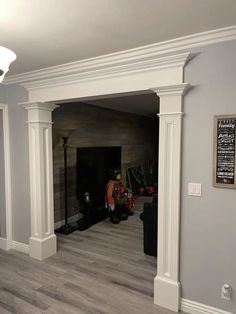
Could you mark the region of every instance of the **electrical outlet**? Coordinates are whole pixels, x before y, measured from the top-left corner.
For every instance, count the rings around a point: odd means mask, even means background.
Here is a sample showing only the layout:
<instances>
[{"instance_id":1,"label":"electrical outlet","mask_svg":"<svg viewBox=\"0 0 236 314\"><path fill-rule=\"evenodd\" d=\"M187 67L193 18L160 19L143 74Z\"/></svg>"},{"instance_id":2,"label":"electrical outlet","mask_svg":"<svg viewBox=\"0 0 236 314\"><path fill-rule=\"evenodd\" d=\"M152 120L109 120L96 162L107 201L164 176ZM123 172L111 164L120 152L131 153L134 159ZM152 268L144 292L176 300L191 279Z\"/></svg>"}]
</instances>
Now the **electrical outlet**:
<instances>
[{"instance_id":1,"label":"electrical outlet","mask_svg":"<svg viewBox=\"0 0 236 314\"><path fill-rule=\"evenodd\" d=\"M226 284L225 283L222 287L221 293L221 297L222 299L230 301L231 299L232 289L230 285Z\"/></svg>"}]
</instances>

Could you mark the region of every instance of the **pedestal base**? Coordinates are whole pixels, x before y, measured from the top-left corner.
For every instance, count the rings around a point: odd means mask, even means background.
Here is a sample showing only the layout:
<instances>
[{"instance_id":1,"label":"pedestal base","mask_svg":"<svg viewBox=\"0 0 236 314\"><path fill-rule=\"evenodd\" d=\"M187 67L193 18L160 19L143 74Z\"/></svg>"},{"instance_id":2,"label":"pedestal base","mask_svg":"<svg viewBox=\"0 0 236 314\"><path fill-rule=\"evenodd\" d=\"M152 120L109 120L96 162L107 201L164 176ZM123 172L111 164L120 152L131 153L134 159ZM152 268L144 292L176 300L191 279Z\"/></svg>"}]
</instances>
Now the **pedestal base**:
<instances>
[{"instance_id":1,"label":"pedestal base","mask_svg":"<svg viewBox=\"0 0 236 314\"><path fill-rule=\"evenodd\" d=\"M30 257L37 259L41 261L53 255L57 252L57 242L56 237L54 234L44 239L40 239L32 237L31 237L29 242L30 246Z\"/></svg>"},{"instance_id":2,"label":"pedestal base","mask_svg":"<svg viewBox=\"0 0 236 314\"><path fill-rule=\"evenodd\" d=\"M179 311L180 291L180 283L161 277L157 275L154 280L154 302L155 304L160 306L171 310L177 312Z\"/></svg>"}]
</instances>

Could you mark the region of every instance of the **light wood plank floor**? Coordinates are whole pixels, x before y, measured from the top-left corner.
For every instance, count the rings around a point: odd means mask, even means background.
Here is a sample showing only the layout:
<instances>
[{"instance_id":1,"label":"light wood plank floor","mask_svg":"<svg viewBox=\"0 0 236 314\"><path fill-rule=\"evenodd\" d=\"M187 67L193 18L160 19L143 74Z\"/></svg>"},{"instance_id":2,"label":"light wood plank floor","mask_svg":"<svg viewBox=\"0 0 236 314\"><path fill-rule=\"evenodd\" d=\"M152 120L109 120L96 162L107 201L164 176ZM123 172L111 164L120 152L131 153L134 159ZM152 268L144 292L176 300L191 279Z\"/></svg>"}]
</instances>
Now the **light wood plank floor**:
<instances>
[{"instance_id":1,"label":"light wood plank floor","mask_svg":"<svg viewBox=\"0 0 236 314\"><path fill-rule=\"evenodd\" d=\"M0 251L0 313L59 314L78 314L82 313L97 314L115 314L119 313L126 314L171 314L172 312L153 305L153 279L156 274L156 258L148 256L143 253L143 239L142 224L139 218L139 214L144 200L151 200L143 197L136 204L135 215L126 221L116 225L111 224L108 219L82 232L77 231L70 235L58 237L58 254L42 262L31 259L25 254L12 251Z\"/></svg>"}]
</instances>

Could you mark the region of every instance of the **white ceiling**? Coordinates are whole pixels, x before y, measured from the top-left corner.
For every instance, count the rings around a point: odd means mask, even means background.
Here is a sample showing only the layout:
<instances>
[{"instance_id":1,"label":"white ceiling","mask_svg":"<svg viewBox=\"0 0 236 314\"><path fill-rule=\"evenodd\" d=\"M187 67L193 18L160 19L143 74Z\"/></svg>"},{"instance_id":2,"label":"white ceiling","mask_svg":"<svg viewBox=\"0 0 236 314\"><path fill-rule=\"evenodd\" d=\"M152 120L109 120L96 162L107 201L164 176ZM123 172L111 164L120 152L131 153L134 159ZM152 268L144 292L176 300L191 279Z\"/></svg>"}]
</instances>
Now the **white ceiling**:
<instances>
[{"instance_id":1,"label":"white ceiling","mask_svg":"<svg viewBox=\"0 0 236 314\"><path fill-rule=\"evenodd\" d=\"M9 74L16 74L47 67L128 49L213 29L234 25L236 21L236 0L43 0L0 0L0 45L5 46L16 52L18 58L11 67Z\"/></svg>"}]
</instances>

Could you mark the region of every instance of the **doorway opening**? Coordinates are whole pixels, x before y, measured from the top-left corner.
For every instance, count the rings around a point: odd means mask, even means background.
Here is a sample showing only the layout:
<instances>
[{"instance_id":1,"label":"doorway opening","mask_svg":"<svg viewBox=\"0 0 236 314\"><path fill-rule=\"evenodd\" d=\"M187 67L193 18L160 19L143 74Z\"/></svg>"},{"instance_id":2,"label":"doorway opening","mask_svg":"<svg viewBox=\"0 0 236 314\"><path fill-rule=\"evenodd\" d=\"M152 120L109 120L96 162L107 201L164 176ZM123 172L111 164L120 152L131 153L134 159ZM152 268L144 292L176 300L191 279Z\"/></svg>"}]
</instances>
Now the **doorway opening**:
<instances>
[{"instance_id":1,"label":"doorway opening","mask_svg":"<svg viewBox=\"0 0 236 314\"><path fill-rule=\"evenodd\" d=\"M154 187L157 182L158 146L158 118L156 114L159 104L159 100L156 94L150 93L142 95L125 95L102 99L95 99L79 102L62 104L53 113L53 148L54 170L54 186L55 230L63 225L65 190L63 147L62 137L68 137L67 153L67 169L68 175L67 184L68 214L70 223L76 222L84 214L83 209L84 194L88 192L97 208L104 207L105 195L105 188L109 178L109 170L116 168L122 169L122 182L130 188L135 195L141 194L150 195L155 191L151 189L145 187ZM140 173L144 177L140 180Z\"/></svg>"},{"instance_id":2,"label":"doorway opening","mask_svg":"<svg viewBox=\"0 0 236 314\"><path fill-rule=\"evenodd\" d=\"M129 287L130 297L139 290L140 298L145 304L145 288L149 296L151 305L153 296L153 277L156 273L157 265L156 257L157 253L157 184L158 146L158 119L157 114L159 98L153 93L141 97L137 95L134 100L131 96L101 99L95 101L61 104L59 108L53 111L53 126L54 148L53 152L54 166L54 188L55 230L58 226L58 222L63 221L64 187L64 172L63 145L62 136L68 135L67 157L68 167L68 202L69 222L74 223L85 218L91 223L84 228L79 225L80 229L66 236L58 234L58 248L61 252L60 256L66 254L70 256L78 253L77 262L81 268L77 269L79 274L84 271L100 277L104 270L104 264L107 270L106 279L112 282L108 289L115 290L118 286ZM127 220L120 220L120 224L113 224L110 219L108 210L105 206L105 190L110 177L110 169L120 168L122 175L122 183L133 192L134 202L134 216L129 216ZM130 281L130 278L135 278L138 269L142 269L141 280ZM92 263L82 263L81 254L88 257ZM84 200L89 193L89 202ZM144 178L139 179L142 172ZM126 276L118 275L125 272ZM112 109L108 107L112 104ZM129 108L131 112L127 112Z\"/></svg>"}]
</instances>

